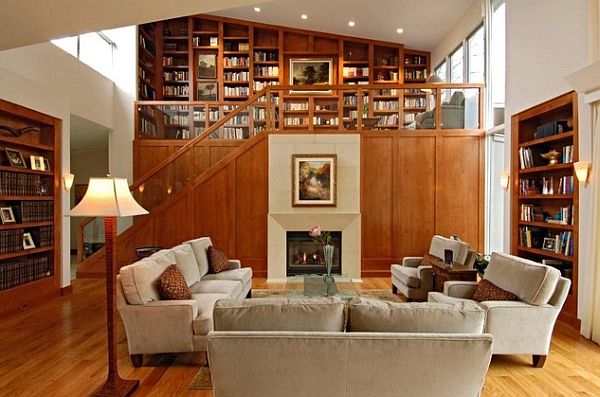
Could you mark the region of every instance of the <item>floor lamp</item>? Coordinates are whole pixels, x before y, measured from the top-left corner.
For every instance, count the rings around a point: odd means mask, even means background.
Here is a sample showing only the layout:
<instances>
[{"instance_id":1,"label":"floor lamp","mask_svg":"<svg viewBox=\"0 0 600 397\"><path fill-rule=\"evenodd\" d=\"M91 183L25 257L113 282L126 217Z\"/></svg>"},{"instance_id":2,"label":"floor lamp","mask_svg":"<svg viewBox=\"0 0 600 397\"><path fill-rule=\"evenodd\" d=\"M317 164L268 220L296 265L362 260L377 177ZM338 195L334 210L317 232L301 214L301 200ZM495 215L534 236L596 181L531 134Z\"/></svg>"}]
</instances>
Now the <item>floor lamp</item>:
<instances>
[{"instance_id":1,"label":"floor lamp","mask_svg":"<svg viewBox=\"0 0 600 397\"><path fill-rule=\"evenodd\" d=\"M114 322L115 309L114 304L115 299L114 274L116 227L116 217L122 217L146 214L149 213L135 201L131 194L128 186L127 179L107 176L106 178L90 178L87 190L80 203L75 206L67 215L73 217L104 217L105 236L106 276L107 343L108 355L108 376L104 384L91 395L94 396L127 396L139 385L139 381L122 379L118 374Z\"/></svg>"}]
</instances>

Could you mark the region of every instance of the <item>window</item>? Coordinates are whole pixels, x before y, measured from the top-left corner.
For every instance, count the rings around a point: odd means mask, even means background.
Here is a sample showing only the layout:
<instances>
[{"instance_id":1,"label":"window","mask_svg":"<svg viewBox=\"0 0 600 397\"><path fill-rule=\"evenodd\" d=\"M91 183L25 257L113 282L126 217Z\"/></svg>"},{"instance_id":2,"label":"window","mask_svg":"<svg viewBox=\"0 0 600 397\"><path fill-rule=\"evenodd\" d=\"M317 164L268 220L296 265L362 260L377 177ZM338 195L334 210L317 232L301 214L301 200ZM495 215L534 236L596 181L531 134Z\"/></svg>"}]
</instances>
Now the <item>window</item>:
<instances>
[{"instance_id":1,"label":"window","mask_svg":"<svg viewBox=\"0 0 600 397\"><path fill-rule=\"evenodd\" d=\"M61 39L53 40L51 42L105 76L112 80L113 52L117 47L115 42L110 39L108 35L110 31L105 32L99 32L89 33Z\"/></svg>"},{"instance_id":2,"label":"window","mask_svg":"<svg viewBox=\"0 0 600 397\"><path fill-rule=\"evenodd\" d=\"M435 74L439 77L445 81L447 81L447 63L448 62L444 61L435 69Z\"/></svg>"},{"instance_id":3,"label":"window","mask_svg":"<svg viewBox=\"0 0 600 397\"><path fill-rule=\"evenodd\" d=\"M464 68L464 50L461 44L450 56L450 78L449 82L454 83L460 83L464 82L464 78L463 74Z\"/></svg>"},{"instance_id":4,"label":"window","mask_svg":"<svg viewBox=\"0 0 600 397\"><path fill-rule=\"evenodd\" d=\"M490 54L490 74L491 79L490 86L492 98L492 104L495 109L503 109L505 102L505 66L506 62L505 53L506 36L505 27L505 3L503 2L495 5L492 12L491 25ZM497 120L494 125L500 124L500 120Z\"/></svg>"},{"instance_id":5,"label":"window","mask_svg":"<svg viewBox=\"0 0 600 397\"><path fill-rule=\"evenodd\" d=\"M485 51L484 28L482 24L467 40L468 50L468 63L467 67L468 71L468 82L473 83L485 83Z\"/></svg>"}]
</instances>

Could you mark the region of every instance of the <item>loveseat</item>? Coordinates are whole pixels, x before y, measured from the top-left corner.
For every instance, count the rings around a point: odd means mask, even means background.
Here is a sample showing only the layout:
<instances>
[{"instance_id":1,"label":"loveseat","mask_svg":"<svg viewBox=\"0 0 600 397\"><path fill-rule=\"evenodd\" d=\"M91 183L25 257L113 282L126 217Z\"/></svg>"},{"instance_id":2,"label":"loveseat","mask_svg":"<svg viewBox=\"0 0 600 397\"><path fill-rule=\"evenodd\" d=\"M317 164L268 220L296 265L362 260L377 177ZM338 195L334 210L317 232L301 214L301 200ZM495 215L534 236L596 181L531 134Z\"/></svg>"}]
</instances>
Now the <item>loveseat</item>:
<instances>
[{"instance_id":1,"label":"loveseat","mask_svg":"<svg viewBox=\"0 0 600 397\"><path fill-rule=\"evenodd\" d=\"M356 297L348 303L348 322L345 327L344 304L339 298L296 299L292 298L264 298L241 301L221 300L215 304L214 313L215 330L208 335L209 360L215 397L296 397L300 396L323 397L371 396L384 397L400 396L423 397L475 397L480 393L491 358L493 339L491 335L482 333L485 320L484 312L476 304L394 303Z\"/></svg>"},{"instance_id":2,"label":"loveseat","mask_svg":"<svg viewBox=\"0 0 600 397\"><path fill-rule=\"evenodd\" d=\"M498 287L515 295L518 300L488 300L476 303L487 313L485 332L494 335L494 354L532 354L534 367L543 367L549 350L554 325L568 294L571 281L562 277L559 270L529 260L506 254L494 252L491 257L483 278ZM477 282L459 281L449 281L444 284L444 293L430 292L428 296L428 302L445 303L476 302L472 300L477 287Z\"/></svg>"},{"instance_id":3,"label":"loveseat","mask_svg":"<svg viewBox=\"0 0 600 397\"><path fill-rule=\"evenodd\" d=\"M204 237L185 242L170 249L163 250L120 269L116 285L116 305L124 324L127 336L129 353L134 367L142 366L143 354L206 351L206 336L213 328L213 306L216 301L223 298L242 299L251 295L252 281L252 268L242 268L239 260L229 260L230 269L214 274L209 273L209 265L207 251L212 244L210 238ZM192 300L161 300L156 282L165 269L174 263L181 270L192 295Z\"/></svg>"}]
</instances>

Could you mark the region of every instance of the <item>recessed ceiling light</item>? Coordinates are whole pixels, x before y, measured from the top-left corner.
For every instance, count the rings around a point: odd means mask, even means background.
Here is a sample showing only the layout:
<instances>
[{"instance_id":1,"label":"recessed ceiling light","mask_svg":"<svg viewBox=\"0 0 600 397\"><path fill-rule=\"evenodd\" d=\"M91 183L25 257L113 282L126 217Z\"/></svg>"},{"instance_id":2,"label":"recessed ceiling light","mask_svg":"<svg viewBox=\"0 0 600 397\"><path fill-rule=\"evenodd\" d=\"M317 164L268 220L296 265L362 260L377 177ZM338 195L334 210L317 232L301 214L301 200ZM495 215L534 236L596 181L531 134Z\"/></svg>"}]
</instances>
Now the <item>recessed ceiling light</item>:
<instances>
[{"instance_id":1,"label":"recessed ceiling light","mask_svg":"<svg viewBox=\"0 0 600 397\"><path fill-rule=\"evenodd\" d=\"M395 31L399 34L402 34L404 30L402 29L404 28L399 28Z\"/></svg>"},{"instance_id":2,"label":"recessed ceiling light","mask_svg":"<svg viewBox=\"0 0 600 397\"><path fill-rule=\"evenodd\" d=\"M261 12L261 8L259 7L254 7L254 11L257 12Z\"/></svg>"},{"instance_id":3,"label":"recessed ceiling light","mask_svg":"<svg viewBox=\"0 0 600 397\"><path fill-rule=\"evenodd\" d=\"M301 17L301 19L305 20L309 18L308 17L306 14L302 14Z\"/></svg>"},{"instance_id":4,"label":"recessed ceiling light","mask_svg":"<svg viewBox=\"0 0 600 397\"><path fill-rule=\"evenodd\" d=\"M348 24L348 26L353 27L355 26L355 22L353 21L349 21Z\"/></svg>"}]
</instances>

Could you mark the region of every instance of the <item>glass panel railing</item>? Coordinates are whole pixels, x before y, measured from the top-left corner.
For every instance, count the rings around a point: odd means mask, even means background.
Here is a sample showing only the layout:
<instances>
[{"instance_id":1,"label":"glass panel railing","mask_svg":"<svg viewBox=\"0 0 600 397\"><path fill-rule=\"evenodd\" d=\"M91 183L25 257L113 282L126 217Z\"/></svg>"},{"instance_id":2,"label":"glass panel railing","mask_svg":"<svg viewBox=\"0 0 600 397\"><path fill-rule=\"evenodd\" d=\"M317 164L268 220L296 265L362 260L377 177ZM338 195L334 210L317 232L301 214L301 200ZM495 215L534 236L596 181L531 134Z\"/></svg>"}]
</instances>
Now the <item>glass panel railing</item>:
<instances>
[{"instance_id":1,"label":"glass panel railing","mask_svg":"<svg viewBox=\"0 0 600 397\"><path fill-rule=\"evenodd\" d=\"M480 128L479 102L480 96L479 90L474 88L461 88L459 89L442 89L442 98L450 98L446 101L442 102L441 107L441 111L442 129L476 129Z\"/></svg>"},{"instance_id":2,"label":"glass panel railing","mask_svg":"<svg viewBox=\"0 0 600 397\"><path fill-rule=\"evenodd\" d=\"M78 263L82 261L103 247L105 242L104 227L103 218L88 218L81 221L78 226L78 245L77 249L78 253L77 258Z\"/></svg>"}]
</instances>

